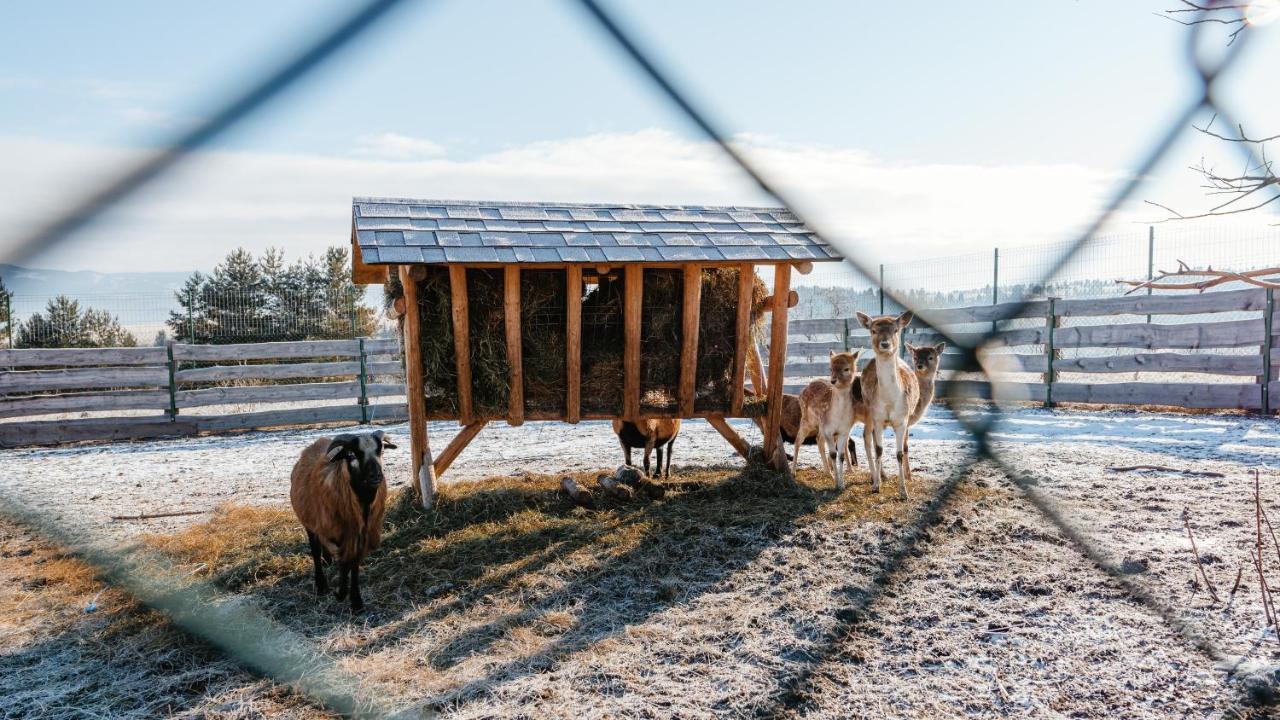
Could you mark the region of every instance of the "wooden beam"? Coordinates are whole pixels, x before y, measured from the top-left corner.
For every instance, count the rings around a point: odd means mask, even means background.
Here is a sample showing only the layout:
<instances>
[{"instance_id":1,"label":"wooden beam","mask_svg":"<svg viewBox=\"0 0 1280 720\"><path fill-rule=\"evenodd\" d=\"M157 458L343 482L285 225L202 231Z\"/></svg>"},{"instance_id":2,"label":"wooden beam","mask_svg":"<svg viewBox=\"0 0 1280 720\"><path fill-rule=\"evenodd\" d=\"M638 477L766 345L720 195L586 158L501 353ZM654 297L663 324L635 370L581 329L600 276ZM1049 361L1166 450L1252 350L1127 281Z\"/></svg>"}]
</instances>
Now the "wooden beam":
<instances>
[{"instance_id":1,"label":"wooden beam","mask_svg":"<svg viewBox=\"0 0 1280 720\"><path fill-rule=\"evenodd\" d=\"M731 383L732 390L730 414L736 417L741 415L744 398L745 369L748 353L748 346L753 344L750 339L751 330L750 319L755 272L753 264L745 263L739 266L734 362Z\"/></svg>"},{"instance_id":2,"label":"wooden beam","mask_svg":"<svg viewBox=\"0 0 1280 720\"><path fill-rule=\"evenodd\" d=\"M641 265L631 264L625 266L624 311L624 419L635 419L639 416L640 394L640 350L643 283L643 269Z\"/></svg>"},{"instance_id":3,"label":"wooden beam","mask_svg":"<svg viewBox=\"0 0 1280 720\"><path fill-rule=\"evenodd\" d=\"M370 284L385 284L389 276L388 266L384 265L369 265L363 262L362 255L357 240L354 225L352 229L351 246L352 280L355 284L361 285Z\"/></svg>"},{"instance_id":4,"label":"wooden beam","mask_svg":"<svg viewBox=\"0 0 1280 720\"><path fill-rule=\"evenodd\" d=\"M520 269L518 265L509 265L504 270L504 308L507 356L509 367L509 395L508 424L514 426L522 425L524 421L524 402L522 360L522 342L520 284Z\"/></svg>"},{"instance_id":5,"label":"wooden beam","mask_svg":"<svg viewBox=\"0 0 1280 720\"><path fill-rule=\"evenodd\" d=\"M431 507L437 487L437 478L433 467L427 432L427 415L421 351L419 339L423 331L418 303L416 282L411 279L409 268L401 266L399 271L408 310L403 327L406 376L406 390L410 429L410 442L414 490L418 495L423 507Z\"/></svg>"},{"instance_id":6,"label":"wooden beam","mask_svg":"<svg viewBox=\"0 0 1280 720\"><path fill-rule=\"evenodd\" d=\"M767 408L765 441L765 458L777 471L786 469L785 455L781 450L780 428L782 413L782 399L787 351L787 323L788 307L776 307L772 309L767 391ZM775 266L774 291L775 296L786 297L790 290L791 265L779 264Z\"/></svg>"},{"instance_id":7,"label":"wooden beam","mask_svg":"<svg viewBox=\"0 0 1280 720\"><path fill-rule=\"evenodd\" d=\"M813 263L810 261L802 261L804 262L795 263L794 266L797 272L801 275L807 275L811 273L813 269Z\"/></svg>"},{"instance_id":8,"label":"wooden beam","mask_svg":"<svg viewBox=\"0 0 1280 720\"><path fill-rule=\"evenodd\" d=\"M451 293L451 305L454 334L459 416L459 422L465 426L474 422L471 393L472 387L470 356L469 321L466 276L466 267L458 265L449 265Z\"/></svg>"},{"instance_id":9,"label":"wooden beam","mask_svg":"<svg viewBox=\"0 0 1280 720\"><path fill-rule=\"evenodd\" d=\"M733 447L744 459L748 457L750 446L726 421L723 416L715 415L709 415L706 419L709 424L725 439L730 443Z\"/></svg>"},{"instance_id":10,"label":"wooden beam","mask_svg":"<svg viewBox=\"0 0 1280 720\"><path fill-rule=\"evenodd\" d=\"M486 421L479 421L463 426L458 433L450 442L435 461L433 468L436 477L442 476L460 454L486 425Z\"/></svg>"},{"instance_id":11,"label":"wooden beam","mask_svg":"<svg viewBox=\"0 0 1280 720\"><path fill-rule=\"evenodd\" d=\"M699 331L702 270L698 264L691 264L684 267L683 282L683 319L678 396L680 417L689 417L693 415L695 403Z\"/></svg>"},{"instance_id":12,"label":"wooden beam","mask_svg":"<svg viewBox=\"0 0 1280 720\"><path fill-rule=\"evenodd\" d=\"M754 395L761 396L767 395L768 386L765 380L764 368L757 343L751 342L748 348L748 366Z\"/></svg>"},{"instance_id":13,"label":"wooden beam","mask_svg":"<svg viewBox=\"0 0 1280 720\"><path fill-rule=\"evenodd\" d=\"M565 421L576 424L581 418L581 318L583 286L582 281L582 266L571 265L566 268L566 366L567 380Z\"/></svg>"}]
</instances>

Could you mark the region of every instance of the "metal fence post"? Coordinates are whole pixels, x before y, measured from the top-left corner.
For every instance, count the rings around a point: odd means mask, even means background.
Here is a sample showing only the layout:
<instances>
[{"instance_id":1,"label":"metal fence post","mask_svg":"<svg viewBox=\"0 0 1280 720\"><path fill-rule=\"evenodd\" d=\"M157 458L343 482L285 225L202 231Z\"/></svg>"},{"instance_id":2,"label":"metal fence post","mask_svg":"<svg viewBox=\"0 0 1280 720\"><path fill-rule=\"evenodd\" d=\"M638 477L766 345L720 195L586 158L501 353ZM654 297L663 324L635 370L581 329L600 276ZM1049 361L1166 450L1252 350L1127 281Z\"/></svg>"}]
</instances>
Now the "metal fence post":
<instances>
[{"instance_id":1,"label":"metal fence post","mask_svg":"<svg viewBox=\"0 0 1280 720\"><path fill-rule=\"evenodd\" d=\"M13 336L14 324L12 308L12 294L5 294L5 307L6 329L8 349L14 349Z\"/></svg>"},{"instance_id":2,"label":"metal fence post","mask_svg":"<svg viewBox=\"0 0 1280 720\"><path fill-rule=\"evenodd\" d=\"M997 246L993 250L993 268L992 291L992 305L998 305L999 256L999 250ZM997 330L997 322L993 320L992 327L993 332Z\"/></svg>"},{"instance_id":3,"label":"metal fence post","mask_svg":"<svg viewBox=\"0 0 1280 720\"><path fill-rule=\"evenodd\" d=\"M1154 272L1154 226L1149 226L1148 238L1147 279L1149 281L1153 280ZM1153 294L1152 288L1148 286L1145 293L1149 296ZM1149 313L1146 317L1146 322L1151 323L1152 317Z\"/></svg>"},{"instance_id":4,"label":"metal fence post","mask_svg":"<svg viewBox=\"0 0 1280 720\"><path fill-rule=\"evenodd\" d=\"M195 299L195 294L194 290L189 290L188 295L187 312L188 318L189 342L195 345L194 309Z\"/></svg>"},{"instance_id":5,"label":"metal fence post","mask_svg":"<svg viewBox=\"0 0 1280 720\"><path fill-rule=\"evenodd\" d=\"M884 265L883 263L879 265L879 315L885 315L885 303L884 280Z\"/></svg>"},{"instance_id":6,"label":"metal fence post","mask_svg":"<svg viewBox=\"0 0 1280 720\"><path fill-rule=\"evenodd\" d=\"M1045 381L1045 408L1053 407L1052 391L1055 378L1054 362L1055 358L1054 332L1057 321L1055 307L1055 298L1049 296L1047 300L1048 306L1046 318L1046 370L1044 375Z\"/></svg>"},{"instance_id":7,"label":"metal fence post","mask_svg":"<svg viewBox=\"0 0 1280 720\"><path fill-rule=\"evenodd\" d=\"M844 351L848 352L851 346L850 339L850 324L848 318L843 318L843 343Z\"/></svg>"},{"instance_id":8,"label":"metal fence post","mask_svg":"<svg viewBox=\"0 0 1280 720\"><path fill-rule=\"evenodd\" d=\"M167 355L168 377L168 384L169 406L166 413L171 419L175 419L179 412L176 403L176 365L174 357L174 342L170 341L166 343Z\"/></svg>"},{"instance_id":9,"label":"metal fence post","mask_svg":"<svg viewBox=\"0 0 1280 720\"><path fill-rule=\"evenodd\" d=\"M1261 378L1261 410L1264 415L1270 415L1272 406L1269 392L1273 371L1271 356L1275 345L1273 336L1274 328L1273 316L1275 311L1274 288L1267 288L1264 315L1264 342L1262 348L1263 353L1262 358L1263 372Z\"/></svg>"},{"instance_id":10,"label":"metal fence post","mask_svg":"<svg viewBox=\"0 0 1280 720\"><path fill-rule=\"evenodd\" d=\"M357 328L356 303L354 293L348 293L348 312L350 323L351 335L354 339L358 335Z\"/></svg>"},{"instance_id":11,"label":"metal fence post","mask_svg":"<svg viewBox=\"0 0 1280 720\"><path fill-rule=\"evenodd\" d=\"M367 380L367 371L365 341L364 337L358 338L359 361L359 380L360 394L358 402L360 408L361 424L368 424L369 420L368 413Z\"/></svg>"}]
</instances>

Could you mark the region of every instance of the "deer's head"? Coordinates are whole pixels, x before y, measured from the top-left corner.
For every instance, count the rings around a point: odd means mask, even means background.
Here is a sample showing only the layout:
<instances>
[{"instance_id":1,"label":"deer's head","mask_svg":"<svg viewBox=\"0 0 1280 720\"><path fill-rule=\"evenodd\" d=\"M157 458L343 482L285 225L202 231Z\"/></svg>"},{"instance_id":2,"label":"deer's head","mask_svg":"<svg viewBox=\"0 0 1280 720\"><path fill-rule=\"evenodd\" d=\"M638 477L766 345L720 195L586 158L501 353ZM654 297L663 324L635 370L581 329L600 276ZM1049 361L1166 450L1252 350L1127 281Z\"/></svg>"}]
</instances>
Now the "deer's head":
<instances>
[{"instance_id":1,"label":"deer's head","mask_svg":"<svg viewBox=\"0 0 1280 720\"><path fill-rule=\"evenodd\" d=\"M908 310L897 316L887 316L871 317L861 312L856 313L857 319L863 327L869 330L871 347L878 357L892 357L898 353L901 331L913 320L913 313Z\"/></svg>"}]
</instances>

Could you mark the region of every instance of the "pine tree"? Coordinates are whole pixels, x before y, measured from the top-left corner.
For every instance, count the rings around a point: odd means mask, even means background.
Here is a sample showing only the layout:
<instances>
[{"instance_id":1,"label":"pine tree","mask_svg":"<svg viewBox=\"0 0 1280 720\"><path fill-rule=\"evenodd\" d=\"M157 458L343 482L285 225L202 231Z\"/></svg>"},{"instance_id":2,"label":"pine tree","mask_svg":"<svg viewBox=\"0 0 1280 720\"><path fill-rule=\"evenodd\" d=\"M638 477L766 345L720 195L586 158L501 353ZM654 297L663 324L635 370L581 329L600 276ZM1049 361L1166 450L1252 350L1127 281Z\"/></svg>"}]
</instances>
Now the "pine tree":
<instances>
[{"instance_id":1,"label":"pine tree","mask_svg":"<svg viewBox=\"0 0 1280 720\"><path fill-rule=\"evenodd\" d=\"M18 327L16 346L26 348L81 348L104 347L132 347L137 345L137 339L121 325L116 317L106 311L89 308L82 309L78 302L60 294L48 302L44 313L36 313Z\"/></svg>"},{"instance_id":2,"label":"pine tree","mask_svg":"<svg viewBox=\"0 0 1280 720\"><path fill-rule=\"evenodd\" d=\"M2 278L0 278L0 336L6 344L12 344L12 334L14 329L12 321L12 317L13 309L12 305L13 293L6 287Z\"/></svg>"}]
</instances>

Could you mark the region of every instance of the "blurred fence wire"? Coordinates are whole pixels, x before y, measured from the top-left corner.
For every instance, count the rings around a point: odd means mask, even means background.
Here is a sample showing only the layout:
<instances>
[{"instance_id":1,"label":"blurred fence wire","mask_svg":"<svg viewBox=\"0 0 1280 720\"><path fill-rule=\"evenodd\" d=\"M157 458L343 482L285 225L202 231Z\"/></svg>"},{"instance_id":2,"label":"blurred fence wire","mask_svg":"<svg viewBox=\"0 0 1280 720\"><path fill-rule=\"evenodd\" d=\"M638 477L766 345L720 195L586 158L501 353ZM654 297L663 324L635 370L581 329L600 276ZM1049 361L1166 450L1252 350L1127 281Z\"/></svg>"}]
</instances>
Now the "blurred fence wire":
<instances>
[{"instance_id":1,"label":"blurred fence wire","mask_svg":"<svg viewBox=\"0 0 1280 720\"><path fill-rule=\"evenodd\" d=\"M376 0L366 3L282 66L271 71L193 130L172 140L166 148L138 165L128 168L51 224L3 249L7 259L23 259L54 246L120 201L131 196L188 155L268 105L272 99L325 62L400 3L395 0ZM1226 655L1216 643L1148 590L1122 574L1108 554L1077 528L1068 511L1035 487L1040 482L990 442L989 432L1000 417L1000 410L961 417L974 441L974 456L955 469L912 526L872 587L882 587L909 557L927 525L976 462L993 462L1086 558L1125 588L1133 599L1164 619L1175 633L1214 662ZM1104 243L1091 250L1090 241L1148 176L1199 114L1215 112L1227 127L1238 127L1237 119L1215 94L1215 85L1249 44L1250 33L1242 33L1223 51L1202 54L1207 23L1191 23L1187 56L1200 90L1159 134L1110 201L1082 233L1033 262L1015 260L1008 268L1023 286L1050 285L1095 251L1105 257L1120 250ZM247 667L297 685L300 691L337 711L381 714L377 708L356 710L345 691L335 694L307 683L291 658L302 652L296 642L258 643L254 637L277 631L272 620L262 618L255 634L225 633L206 599L173 592L156 595L139 585L143 569L116 563L112 553L84 552L84 557L144 602L163 611ZM726 134L597 0L577 1L599 28L707 138L717 144L761 190L801 218L805 217L797 203L728 141ZM880 269L855 253L847 253L848 261L869 287L880 286L876 297L889 307L922 310L925 300L898 286L910 272L900 267L881 280ZM840 645L880 592L849 592L849 607L837 609L842 625L829 635L815 657L838 657ZM781 716L804 688L816 665L778 680L779 692L755 705L760 716ZM72 534L60 528L54 519L24 512L17 498L0 497L0 509L53 539L71 543ZM982 279L981 261L975 257L973 269L951 270L953 282L971 286ZM965 350L967 362L979 369L976 351L984 342L960 341L939 330L952 344ZM1246 12L1244 5L1210 2L1197 7L1201 18L1214 11ZM827 234L810 222L809 227L840 249L857 247L847 239ZM1249 162L1268 168L1251 143L1236 143ZM1021 303L1030 297L999 298L999 283L994 274L990 288L994 298ZM1140 261L1124 272L1144 269ZM952 400L969 399L952 394Z\"/></svg>"}]
</instances>

